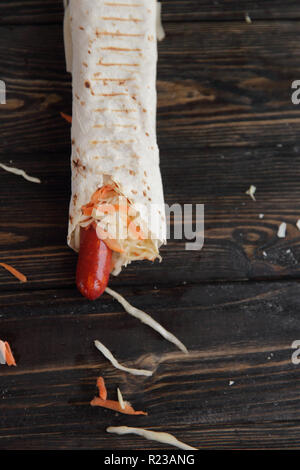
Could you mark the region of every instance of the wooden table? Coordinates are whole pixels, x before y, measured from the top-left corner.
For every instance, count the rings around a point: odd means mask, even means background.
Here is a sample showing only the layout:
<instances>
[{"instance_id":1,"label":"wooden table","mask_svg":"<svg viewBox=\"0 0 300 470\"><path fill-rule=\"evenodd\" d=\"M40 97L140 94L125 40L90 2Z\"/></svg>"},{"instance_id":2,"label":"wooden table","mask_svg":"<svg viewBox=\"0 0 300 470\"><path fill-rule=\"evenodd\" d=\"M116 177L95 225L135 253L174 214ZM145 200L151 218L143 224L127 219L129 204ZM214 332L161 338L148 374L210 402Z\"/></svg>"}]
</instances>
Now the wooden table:
<instances>
[{"instance_id":1,"label":"wooden table","mask_svg":"<svg viewBox=\"0 0 300 470\"><path fill-rule=\"evenodd\" d=\"M0 449L157 449L165 446L131 436L117 437L104 432L108 425L130 425L171 432L189 444L206 449L300 448L300 366L292 363L292 342L300 338L300 233L296 226L300 213L300 107L291 103L291 83L300 77L300 5L298 0L163 1L163 15L166 38L159 46L158 87L158 132L166 203L205 203L205 244L202 252L184 251L184 242L172 241L163 249L163 264L134 263L110 284L181 338L192 353L185 357L153 331L125 313L119 305L107 295L93 303L83 300L74 286L76 255L66 245L66 238L70 184L70 128L59 116L60 111L71 113L71 78L65 71L62 30L62 0L2 0L0 7L0 77L7 85L7 104L0 106L0 162L23 169L43 182L39 186L0 170L0 258L26 274L30 282L22 285L2 269L0 273L0 337L11 342L18 364L17 368L0 367ZM115 399L117 385L135 408L149 411L149 417L128 417L88 405L96 392L95 381L100 373L106 378L110 396ZM152 378L132 377L113 368L92 345L95 338L102 340L123 364L157 370ZM244 193L252 183L257 187L256 202ZM287 225L287 238L277 238L278 227L284 221ZM246 11L252 20L251 25L245 21Z\"/></svg>"}]
</instances>

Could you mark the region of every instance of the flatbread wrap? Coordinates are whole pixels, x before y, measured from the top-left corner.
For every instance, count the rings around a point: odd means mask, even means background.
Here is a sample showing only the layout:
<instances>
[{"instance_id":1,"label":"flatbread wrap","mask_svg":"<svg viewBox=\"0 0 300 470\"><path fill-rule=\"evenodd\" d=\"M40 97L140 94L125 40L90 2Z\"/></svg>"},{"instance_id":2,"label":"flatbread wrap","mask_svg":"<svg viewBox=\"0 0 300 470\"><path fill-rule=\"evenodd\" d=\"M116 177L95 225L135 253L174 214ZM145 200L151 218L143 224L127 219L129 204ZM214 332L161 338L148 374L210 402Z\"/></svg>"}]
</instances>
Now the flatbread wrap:
<instances>
[{"instance_id":1,"label":"flatbread wrap","mask_svg":"<svg viewBox=\"0 0 300 470\"><path fill-rule=\"evenodd\" d=\"M118 275L123 267L136 260L160 260L159 247L166 242L166 224L163 191L159 162L159 153L156 136L156 79L157 57L157 20L158 4L156 0L96 0L71 0L65 3L66 10L64 26L67 68L72 74L73 90L72 133L72 192L69 215L68 245L79 253L77 271L77 285L82 294L91 299L99 297L106 288L110 274Z\"/></svg>"}]
</instances>

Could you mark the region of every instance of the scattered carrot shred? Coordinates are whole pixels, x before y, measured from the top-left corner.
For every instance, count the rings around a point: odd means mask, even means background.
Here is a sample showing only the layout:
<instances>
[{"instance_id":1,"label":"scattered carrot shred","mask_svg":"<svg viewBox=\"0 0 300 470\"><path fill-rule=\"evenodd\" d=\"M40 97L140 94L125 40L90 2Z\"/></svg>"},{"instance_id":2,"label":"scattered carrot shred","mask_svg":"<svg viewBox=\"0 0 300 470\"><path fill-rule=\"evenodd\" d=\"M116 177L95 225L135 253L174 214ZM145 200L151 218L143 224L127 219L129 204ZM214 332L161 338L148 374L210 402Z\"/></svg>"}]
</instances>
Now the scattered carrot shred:
<instances>
[{"instance_id":1,"label":"scattered carrot shred","mask_svg":"<svg viewBox=\"0 0 300 470\"><path fill-rule=\"evenodd\" d=\"M107 391L103 377L100 376L97 380L97 387L99 390L99 396L102 400L106 401L107 399Z\"/></svg>"},{"instance_id":2,"label":"scattered carrot shred","mask_svg":"<svg viewBox=\"0 0 300 470\"><path fill-rule=\"evenodd\" d=\"M6 362L8 366L16 366L16 363L9 344L10 343L6 342L4 343L5 347L5 356Z\"/></svg>"},{"instance_id":3,"label":"scattered carrot shred","mask_svg":"<svg viewBox=\"0 0 300 470\"><path fill-rule=\"evenodd\" d=\"M107 393L103 377L99 377L97 380L97 386L99 390L99 397L96 397L90 402L91 406L98 406L116 411L123 414L132 415L147 415L147 412L139 411L135 411L129 403L125 401L124 403L125 407L123 409L118 401L107 400Z\"/></svg>"},{"instance_id":4,"label":"scattered carrot shred","mask_svg":"<svg viewBox=\"0 0 300 470\"><path fill-rule=\"evenodd\" d=\"M1 266L8 271L14 276L21 282L27 282L27 277L11 266L5 263L0 262L0 266Z\"/></svg>"},{"instance_id":5,"label":"scattered carrot shred","mask_svg":"<svg viewBox=\"0 0 300 470\"><path fill-rule=\"evenodd\" d=\"M61 117L67 121L68 123L72 123L72 116L69 115L65 113L61 112L60 113Z\"/></svg>"}]
</instances>

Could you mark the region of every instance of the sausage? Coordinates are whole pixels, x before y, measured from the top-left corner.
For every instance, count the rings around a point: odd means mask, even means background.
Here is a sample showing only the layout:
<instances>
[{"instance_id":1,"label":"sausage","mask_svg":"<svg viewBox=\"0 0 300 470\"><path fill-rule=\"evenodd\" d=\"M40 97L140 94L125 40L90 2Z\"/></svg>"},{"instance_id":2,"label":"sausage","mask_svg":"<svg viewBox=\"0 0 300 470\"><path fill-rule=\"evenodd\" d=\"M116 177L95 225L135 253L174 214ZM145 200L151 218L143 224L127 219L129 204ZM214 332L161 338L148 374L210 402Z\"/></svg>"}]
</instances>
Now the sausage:
<instances>
[{"instance_id":1,"label":"sausage","mask_svg":"<svg viewBox=\"0 0 300 470\"><path fill-rule=\"evenodd\" d=\"M91 225L86 229L81 229L80 251L77 264L76 279L77 288L82 294L84 296L90 300L94 300L101 296L107 286L111 269L112 257L112 252L104 242L104 241L98 238L96 231L93 225Z\"/></svg>"}]
</instances>

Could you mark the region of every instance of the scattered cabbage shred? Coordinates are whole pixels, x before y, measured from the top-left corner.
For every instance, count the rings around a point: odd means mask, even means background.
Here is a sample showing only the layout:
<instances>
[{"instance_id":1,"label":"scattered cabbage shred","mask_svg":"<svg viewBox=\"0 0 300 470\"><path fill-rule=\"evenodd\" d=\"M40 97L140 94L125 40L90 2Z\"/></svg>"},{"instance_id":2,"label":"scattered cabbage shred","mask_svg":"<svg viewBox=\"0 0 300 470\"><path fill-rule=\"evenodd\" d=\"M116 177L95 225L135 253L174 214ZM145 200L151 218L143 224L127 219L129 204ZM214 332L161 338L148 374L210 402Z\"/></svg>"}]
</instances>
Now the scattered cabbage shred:
<instances>
[{"instance_id":1,"label":"scattered cabbage shred","mask_svg":"<svg viewBox=\"0 0 300 470\"><path fill-rule=\"evenodd\" d=\"M171 342L177 346L180 350L187 354L188 354L188 351L184 344L177 338L163 327L147 313L134 307L125 300L121 295L109 288L106 288L106 292L117 300L124 308L126 312L138 319L142 322L146 324L155 330L160 334L167 340Z\"/></svg>"},{"instance_id":2,"label":"scattered cabbage shred","mask_svg":"<svg viewBox=\"0 0 300 470\"><path fill-rule=\"evenodd\" d=\"M257 188L253 185L251 185L249 189L246 192L246 194L250 196L255 202L256 200L255 195L256 189Z\"/></svg>"},{"instance_id":3,"label":"scattered cabbage shred","mask_svg":"<svg viewBox=\"0 0 300 470\"><path fill-rule=\"evenodd\" d=\"M248 13L246 13L245 16L245 20L248 24L252 24L252 20Z\"/></svg>"},{"instance_id":4,"label":"scattered cabbage shred","mask_svg":"<svg viewBox=\"0 0 300 470\"><path fill-rule=\"evenodd\" d=\"M149 440L156 441L164 444L168 444L175 447L179 448L183 450L198 450L198 449L190 446L178 440L172 435L168 433L163 432L159 432L149 431L141 428L137 428L124 426L109 426L106 431L109 433L114 433L120 435L131 434L135 434L139 436L143 437Z\"/></svg>"},{"instance_id":5,"label":"scattered cabbage shred","mask_svg":"<svg viewBox=\"0 0 300 470\"><path fill-rule=\"evenodd\" d=\"M25 171L17 168L11 167L9 167L1 163L0 162L0 167L4 170L8 172L12 173L16 175L21 176L28 181L40 184L41 182L41 180L37 178L27 175Z\"/></svg>"},{"instance_id":6,"label":"scattered cabbage shred","mask_svg":"<svg viewBox=\"0 0 300 470\"><path fill-rule=\"evenodd\" d=\"M287 224L284 222L280 224L277 235L279 239L280 238L285 238L286 236L286 232Z\"/></svg>"},{"instance_id":7,"label":"scattered cabbage shred","mask_svg":"<svg viewBox=\"0 0 300 470\"><path fill-rule=\"evenodd\" d=\"M122 394L119 388L117 388L117 392L118 398L119 403L122 409L125 409L125 405Z\"/></svg>"},{"instance_id":8,"label":"scattered cabbage shred","mask_svg":"<svg viewBox=\"0 0 300 470\"><path fill-rule=\"evenodd\" d=\"M148 370L129 368L119 364L110 351L98 340L97 339L94 343L96 347L111 363L114 367L118 369L132 374L133 375L137 375L152 376L153 372Z\"/></svg>"}]
</instances>

